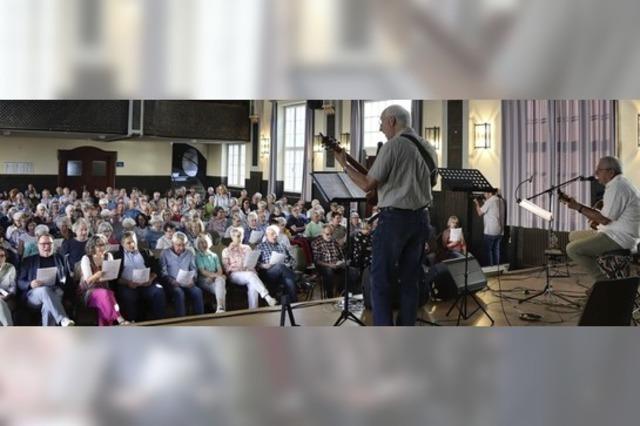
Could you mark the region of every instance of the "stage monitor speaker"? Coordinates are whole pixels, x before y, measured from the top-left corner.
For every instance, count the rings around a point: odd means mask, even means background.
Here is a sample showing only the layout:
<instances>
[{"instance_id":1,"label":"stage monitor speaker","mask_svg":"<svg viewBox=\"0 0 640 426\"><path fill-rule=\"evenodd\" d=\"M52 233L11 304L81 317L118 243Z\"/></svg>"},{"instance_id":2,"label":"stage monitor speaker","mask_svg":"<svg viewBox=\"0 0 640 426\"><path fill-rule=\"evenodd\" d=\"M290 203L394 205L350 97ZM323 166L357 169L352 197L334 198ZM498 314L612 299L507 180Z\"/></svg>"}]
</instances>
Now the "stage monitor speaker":
<instances>
[{"instance_id":1,"label":"stage monitor speaker","mask_svg":"<svg viewBox=\"0 0 640 426\"><path fill-rule=\"evenodd\" d=\"M628 278L596 282L586 304L578 324L580 326L630 326L634 307L634 302L640 281L640 277L633 277Z\"/></svg>"},{"instance_id":2,"label":"stage monitor speaker","mask_svg":"<svg viewBox=\"0 0 640 426\"><path fill-rule=\"evenodd\" d=\"M476 258L470 255L468 258L468 273L467 288L469 292L476 292L485 288L487 284L487 280ZM458 294L461 294L465 288L465 258L458 258L454 259L448 259L442 262L446 266L451 277L456 286Z\"/></svg>"}]
</instances>

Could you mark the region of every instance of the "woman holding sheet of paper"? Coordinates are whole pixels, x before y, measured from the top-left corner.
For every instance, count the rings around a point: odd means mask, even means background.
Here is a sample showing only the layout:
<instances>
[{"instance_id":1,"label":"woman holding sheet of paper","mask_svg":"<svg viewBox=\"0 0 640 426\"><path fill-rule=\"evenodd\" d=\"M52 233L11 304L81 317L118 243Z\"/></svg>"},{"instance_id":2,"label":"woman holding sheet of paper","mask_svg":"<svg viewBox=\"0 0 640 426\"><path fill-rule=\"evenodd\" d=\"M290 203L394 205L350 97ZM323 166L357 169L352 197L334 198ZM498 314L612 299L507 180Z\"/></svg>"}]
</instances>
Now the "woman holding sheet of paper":
<instances>
[{"instance_id":1,"label":"woman holding sheet of paper","mask_svg":"<svg viewBox=\"0 0 640 426\"><path fill-rule=\"evenodd\" d=\"M230 229L231 244L222 251L222 260L230 281L232 284L247 286L248 302L249 308L253 309L258 307L259 296L264 298L269 306L274 306L276 301L269 293L264 284L258 276L255 270L255 266L258 260L259 252L253 252L249 246L242 243L244 232L243 228L239 227Z\"/></svg>"},{"instance_id":2,"label":"woman holding sheet of paper","mask_svg":"<svg viewBox=\"0 0 640 426\"><path fill-rule=\"evenodd\" d=\"M460 258L465 257L466 249L466 244L458 216L450 216L447 222L447 227L442 234L442 242L446 250L447 258Z\"/></svg>"},{"instance_id":3,"label":"woman holding sheet of paper","mask_svg":"<svg viewBox=\"0 0 640 426\"><path fill-rule=\"evenodd\" d=\"M117 257L122 260L116 293L117 299L120 303L123 316L130 321L139 321L138 305L140 300L149 306L150 320L160 319L165 317L166 302L164 290L158 281L157 264L148 251L139 249L135 232L124 232L122 238L121 248Z\"/></svg>"},{"instance_id":4,"label":"woman holding sheet of paper","mask_svg":"<svg viewBox=\"0 0 640 426\"><path fill-rule=\"evenodd\" d=\"M226 278L224 275L220 261L217 255L210 250L212 244L211 239L208 234L203 233L198 236L195 241L196 250L196 265L198 269L198 286L204 290L214 295L216 300L216 313L225 312L226 288Z\"/></svg>"},{"instance_id":5,"label":"woman holding sheet of paper","mask_svg":"<svg viewBox=\"0 0 640 426\"><path fill-rule=\"evenodd\" d=\"M109 281L116 279L120 268L120 261L114 261L112 254L108 252L108 241L105 236L98 234L88 239L85 247L86 255L79 261L82 275L79 288L86 306L98 309L98 326L109 326L115 323L126 324L127 322L120 313L120 309L113 292L109 287Z\"/></svg>"},{"instance_id":6,"label":"woman holding sheet of paper","mask_svg":"<svg viewBox=\"0 0 640 426\"><path fill-rule=\"evenodd\" d=\"M161 275L166 285L166 289L175 306L176 316L186 316L186 296L190 299L192 306L194 315L204 314L203 298L203 294L201 289L195 285L195 280L197 272L195 261L195 257L192 251L186 249L188 242L187 236L181 232L176 232L172 238L172 248L163 250L160 260L162 270Z\"/></svg>"}]
</instances>

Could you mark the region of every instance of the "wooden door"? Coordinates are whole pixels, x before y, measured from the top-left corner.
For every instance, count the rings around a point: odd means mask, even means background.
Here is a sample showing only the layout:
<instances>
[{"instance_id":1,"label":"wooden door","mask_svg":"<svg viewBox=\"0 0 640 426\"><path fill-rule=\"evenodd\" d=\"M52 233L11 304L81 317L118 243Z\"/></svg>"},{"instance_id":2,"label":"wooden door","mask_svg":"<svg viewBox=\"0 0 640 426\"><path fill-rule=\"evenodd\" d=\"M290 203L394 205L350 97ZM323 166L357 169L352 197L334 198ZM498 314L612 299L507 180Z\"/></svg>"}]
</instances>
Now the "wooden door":
<instances>
[{"instance_id":1,"label":"wooden door","mask_svg":"<svg viewBox=\"0 0 640 426\"><path fill-rule=\"evenodd\" d=\"M72 150L58 150L59 167L58 178L58 186L67 187L74 189L79 192L85 189L92 191L95 189L103 189L109 186L115 187L115 171L117 156L117 152L106 151L93 147L80 147Z\"/></svg>"}]
</instances>

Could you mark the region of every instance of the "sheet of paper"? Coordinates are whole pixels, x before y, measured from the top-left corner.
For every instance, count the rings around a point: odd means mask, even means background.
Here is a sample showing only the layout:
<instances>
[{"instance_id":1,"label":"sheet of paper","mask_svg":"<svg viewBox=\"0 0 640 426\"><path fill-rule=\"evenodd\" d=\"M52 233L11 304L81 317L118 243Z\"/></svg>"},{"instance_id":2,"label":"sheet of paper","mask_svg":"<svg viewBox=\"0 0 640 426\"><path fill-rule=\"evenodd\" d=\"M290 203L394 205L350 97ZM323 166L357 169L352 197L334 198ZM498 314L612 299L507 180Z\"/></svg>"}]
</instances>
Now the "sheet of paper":
<instances>
[{"instance_id":1,"label":"sheet of paper","mask_svg":"<svg viewBox=\"0 0 640 426\"><path fill-rule=\"evenodd\" d=\"M260 231L255 231L255 230L251 232L249 239L249 243L251 244L255 244L259 243L262 239L264 235L264 232Z\"/></svg>"},{"instance_id":2,"label":"sheet of paper","mask_svg":"<svg viewBox=\"0 0 640 426\"><path fill-rule=\"evenodd\" d=\"M149 281L150 275L150 268L145 268L143 269L134 269L132 275L132 281L136 283L145 283Z\"/></svg>"},{"instance_id":3,"label":"sheet of paper","mask_svg":"<svg viewBox=\"0 0 640 426\"><path fill-rule=\"evenodd\" d=\"M276 265L284 262L286 258L287 257L283 254L275 251L271 253L270 260L269 264L274 265Z\"/></svg>"},{"instance_id":4,"label":"sheet of paper","mask_svg":"<svg viewBox=\"0 0 640 426\"><path fill-rule=\"evenodd\" d=\"M244 260L244 265L243 265L245 268L252 269L256 266L260 256L261 252L257 250L254 250L247 255Z\"/></svg>"},{"instance_id":5,"label":"sheet of paper","mask_svg":"<svg viewBox=\"0 0 640 426\"><path fill-rule=\"evenodd\" d=\"M450 231L450 241L452 242L456 242L461 241L462 233L462 228L451 228Z\"/></svg>"},{"instance_id":6,"label":"sheet of paper","mask_svg":"<svg viewBox=\"0 0 640 426\"><path fill-rule=\"evenodd\" d=\"M102 281L109 281L117 279L120 269L121 259L114 260L107 260L103 261L102 270L103 272Z\"/></svg>"},{"instance_id":7,"label":"sheet of paper","mask_svg":"<svg viewBox=\"0 0 640 426\"><path fill-rule=\"evenodd\" d=\"M0 295L3 296L3 297L8 295L9 293L4 289L0 289Z\"/></svg>"},{"instance_id":8,"label":"sheet of paper","mask_svg":"<svg viewBox=\"0 0 640 426\"><path fill-rule=\"evenodd\" d=\"M57 267L52 267L48 268L38 268L36 275L36 280L43 282L47 286L54 286L56 281L57 271Z\"/></svg>"},{"instance_id":9,"label":"sheet of paper","mask_svg":"<svg viewBox=\"0 0 640 426\"><path fill-rule=\"evenodd\" d=\"M193 279L195 276L195 271L187 271L180 269L177 275L176 280L182 286L187 286L193 283Z\"/></svg>"}]
</instances>

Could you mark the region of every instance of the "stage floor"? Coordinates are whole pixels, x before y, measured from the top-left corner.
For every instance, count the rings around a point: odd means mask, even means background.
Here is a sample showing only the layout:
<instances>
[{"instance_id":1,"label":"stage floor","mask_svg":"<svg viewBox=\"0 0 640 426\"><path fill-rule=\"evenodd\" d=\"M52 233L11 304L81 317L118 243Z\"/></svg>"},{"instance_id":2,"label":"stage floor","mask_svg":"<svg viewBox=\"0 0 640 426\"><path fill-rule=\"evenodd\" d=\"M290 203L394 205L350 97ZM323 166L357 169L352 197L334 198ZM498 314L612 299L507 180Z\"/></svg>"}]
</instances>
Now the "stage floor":
<instances>
[{"instance_id":1,"label":"stage floor","mask_svg":"<svg viewBox=\"0 0 640 426\"><path fill-rule=\"evenodd\" d=\"M503 273L500 278L496 276L488 277L488 287L476 294L488 313L495 321L495 326L575 326L579 319L582 308L586 302L586 290L590 284L585 274L578 272L575 267L569 267L570 277L555 277L551 279L553 291L580 305L580 307L572 305L552 295L540 296L532 300L522 303L518 301L543 289L545 285L545 271L541 268ZM280 321L280 307L228 312L224 314L214 314L142 323L137 325L144 326L278 326ZM342 308L340 304L341 298L326 300L315 300L294 304L294 315L297 323L303 326L332 326L339 317ZM456 326L458 313L455 307L447 318L446 314L454 300L427 303L419 312L420 317L443 326ZM467 319L461 321L461 325L470 326L490 326L490 319L480 311ZM363 309L360 301L351 311L366 324L370 325L372 320L370 311ZM529 321L519 318L523 313L540 315L539 321ZM468 297L468 307L472 311L477 305ZM346 321L345 326L358 326L353 321Z\"/></svg>"}]
</instances>

